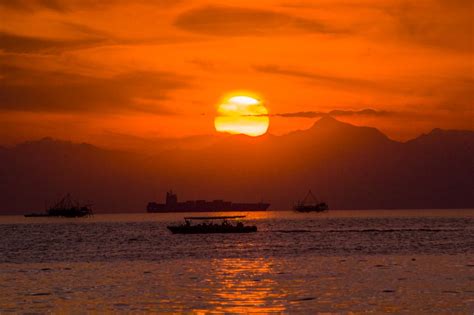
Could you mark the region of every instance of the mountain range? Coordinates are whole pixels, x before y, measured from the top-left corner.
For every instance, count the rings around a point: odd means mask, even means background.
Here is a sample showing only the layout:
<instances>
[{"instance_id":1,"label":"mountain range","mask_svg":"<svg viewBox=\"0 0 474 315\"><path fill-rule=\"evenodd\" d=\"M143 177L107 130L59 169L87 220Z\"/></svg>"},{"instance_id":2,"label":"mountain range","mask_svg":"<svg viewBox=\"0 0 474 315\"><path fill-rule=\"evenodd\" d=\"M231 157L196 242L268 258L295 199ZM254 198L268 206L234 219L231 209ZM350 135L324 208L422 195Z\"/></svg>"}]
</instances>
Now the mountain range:
<instances>
[{"instance_id":1,"label":"mountain range","mask_svg":"<svg viewBox=\"0 0 474 315\"><path fill-rule=\"evenodd\" d=\"M273 210L288 209L310 189L333 209L397 209L474 208L474 131L468 131L435 129L412 140L403 143L392 140L375 128L356 126L341 122L326 115L308 129L281 136L266 135L256 138L239 135L217 137L206 146L179 147L167 146L161 150L151 150L145 152L109 150L85 143L79 144L47 138L22 143L12 147L0 147L0 214L18 214L38 211L68 192L78 199L94 203L96 212L143 212L149 200L161 201L166 191L173 188L180 199L223 199L235 201L269 201Z\"/></svg>"}]
</instances>

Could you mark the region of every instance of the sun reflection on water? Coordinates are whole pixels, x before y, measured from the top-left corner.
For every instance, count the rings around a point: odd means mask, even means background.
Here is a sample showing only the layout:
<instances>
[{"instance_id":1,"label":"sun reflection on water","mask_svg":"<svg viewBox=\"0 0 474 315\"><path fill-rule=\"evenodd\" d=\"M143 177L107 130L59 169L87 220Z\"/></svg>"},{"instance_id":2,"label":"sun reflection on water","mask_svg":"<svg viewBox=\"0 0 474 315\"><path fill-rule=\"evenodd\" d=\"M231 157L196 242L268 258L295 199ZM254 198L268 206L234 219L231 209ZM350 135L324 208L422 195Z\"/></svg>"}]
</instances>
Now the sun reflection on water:
<instances>
[{"instance_id":1,"label":"sun reflection on water","mask_svg":"<svg viewBox=\"0 0 474 315\"><path fill-rule=\"evenodd\" d=\"M265 259L254 259L227 258L223 259L216 259L211 262L212 275L205 279L210 292L212 292L212 297L209 302L213 311L227 313L269 313L286 311L283 302L285 295L278 287L276 283L272 278L273 269L271 263ZM199 314L207 313L210 309L195 309L194 311Z\"/></svg>"}]
</instances>

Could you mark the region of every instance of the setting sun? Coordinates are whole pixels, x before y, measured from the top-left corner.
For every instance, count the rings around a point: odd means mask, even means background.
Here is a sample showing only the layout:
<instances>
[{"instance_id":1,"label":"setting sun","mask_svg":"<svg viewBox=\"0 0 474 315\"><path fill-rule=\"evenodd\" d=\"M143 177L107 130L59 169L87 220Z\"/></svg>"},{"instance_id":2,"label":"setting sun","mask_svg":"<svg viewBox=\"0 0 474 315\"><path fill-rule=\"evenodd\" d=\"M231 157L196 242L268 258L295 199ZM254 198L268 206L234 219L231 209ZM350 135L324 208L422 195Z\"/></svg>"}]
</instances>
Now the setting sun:
<instances>
[{"instance_id":1,"label":"setting sun","mask_svg":"<svg viewBox=\"0 0 474 315\"><path fill-rule=\"evenodd\" d=\"M154 0L0 0L0 313L112 313L205 314L209 313L258 314L441 313L474 314L474 53L473 0L263 0Z\"/></svg>"},{"instance_id":2,"label":"setting sun","mask_svg":"<svg viewBox=\"0 0 474 315\"><path fill-rule=\"evenodd\" d=\"M215 119L215 129L219 132L224 132L234 134L244 134L250 136L259 136L264 134L267 132L269 125L268 111L261 100L250 96L242 95L233 95L225 98L218 108L218 115Z\"/></svg>"}]
</instances>

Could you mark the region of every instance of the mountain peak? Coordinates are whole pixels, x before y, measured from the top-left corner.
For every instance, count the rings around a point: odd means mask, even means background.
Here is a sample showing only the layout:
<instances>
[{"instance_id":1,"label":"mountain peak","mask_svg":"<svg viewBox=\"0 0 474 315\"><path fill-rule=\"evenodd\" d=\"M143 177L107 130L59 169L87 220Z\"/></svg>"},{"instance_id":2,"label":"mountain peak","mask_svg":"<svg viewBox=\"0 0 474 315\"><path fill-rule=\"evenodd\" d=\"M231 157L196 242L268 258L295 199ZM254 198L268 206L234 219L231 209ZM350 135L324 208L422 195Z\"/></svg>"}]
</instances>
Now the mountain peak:
<instances>
[{"instance_id":1,"label":"mountain peak","mask_svg":"<svg viewBox=\"0 0 474 315\"><path fill-rule=\"evenodd\" d=\"M316 128L332 128L346 126L353 126L349 124L338 120L330 115L323 115L319 120L315 122L311 128L311 129Z\"/></svg>"},{"instance_id":2,"label":"mountain peak","mask_svg":"<svg viewBox=\"0 0 474 315\"><path fill-rule=\"evenodd\" d=\"M413 143L417 144L422 143L431 143L438 146L442 143L444 144L449 143L472 143L474 140L474 131L466 130L450 130L435 128L429 132L421 135L411 140L407 141L407 143Z\"/></svg>"},{"instance_id":3,"label":"mountain peak","mask_svg":"<svg viewBox=\"0 0 474 315\"><path fill-rule=\"evenodd\" d=\"M332 116L328 114L324 115L315 123L341 123L341 122Z\"/></svg>"}]
</instances>

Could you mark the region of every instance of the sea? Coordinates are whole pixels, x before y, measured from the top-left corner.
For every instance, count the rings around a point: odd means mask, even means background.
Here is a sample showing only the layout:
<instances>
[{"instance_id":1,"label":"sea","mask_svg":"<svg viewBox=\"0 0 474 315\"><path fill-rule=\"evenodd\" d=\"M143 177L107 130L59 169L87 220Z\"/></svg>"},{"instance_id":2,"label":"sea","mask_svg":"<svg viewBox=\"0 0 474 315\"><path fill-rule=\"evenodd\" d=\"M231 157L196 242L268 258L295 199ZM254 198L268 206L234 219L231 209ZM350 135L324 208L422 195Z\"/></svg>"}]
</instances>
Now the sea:
<instances>
[{"instance_id":1,"label":"sea","mask_svg":"<svg viewBox=\"0 0 474 315\"><path fill-rule=\"evenodd\" d=\"M297 213L289 211L248 212L244 222L258 227L258 233L230 234L175 235L166 230L167 225L183 222L183 217L190 214L98 214L89 218L27 218L20 216L0 216L0 313L21 313L28 314L61 313L86 314L90 313L231 314L345 314L353 313L438 314L474 314L474 209L460 210L413 210L329 211L325 213ZM214 213L211 215L233 215L237 213Z\"/></svg>"}]
</instances>

